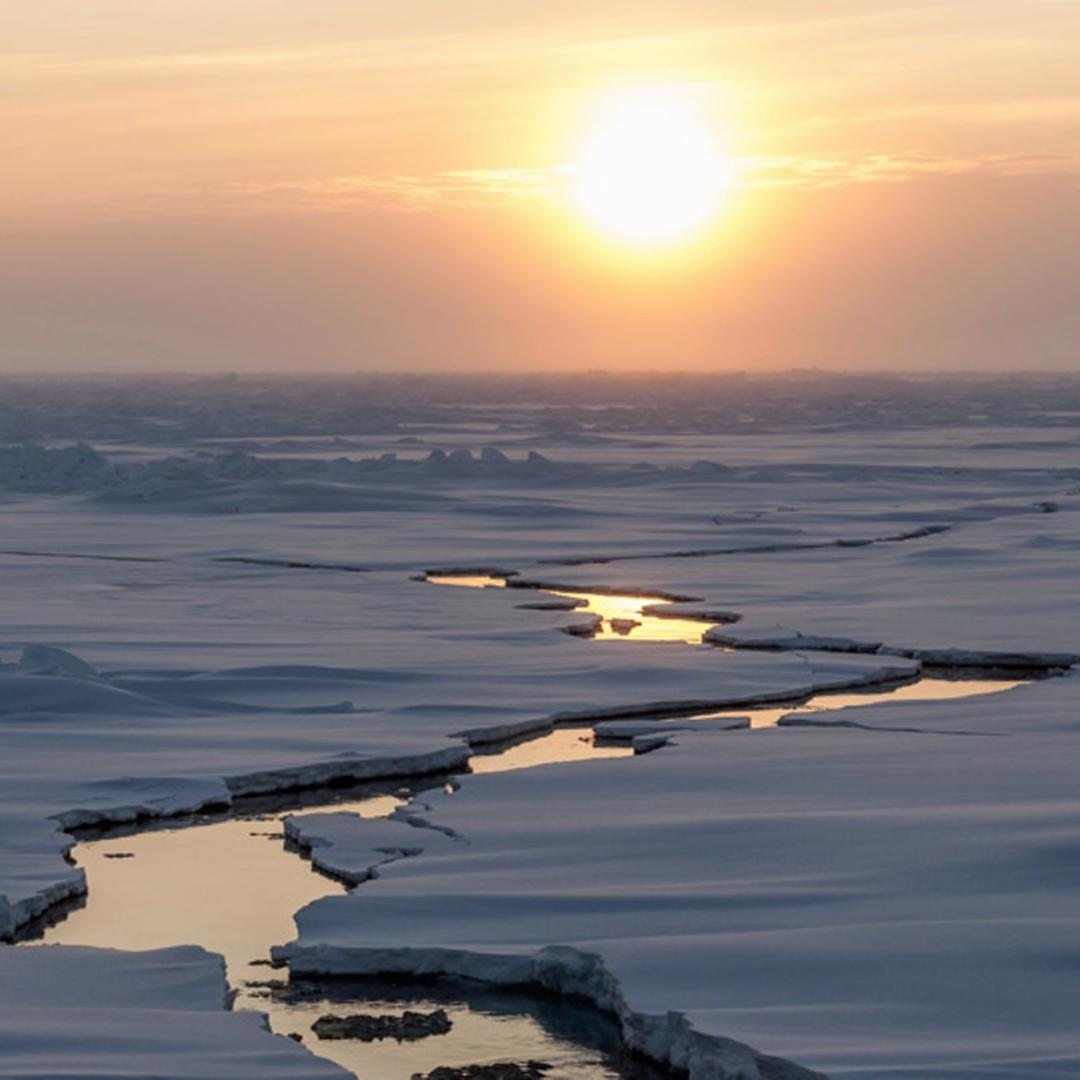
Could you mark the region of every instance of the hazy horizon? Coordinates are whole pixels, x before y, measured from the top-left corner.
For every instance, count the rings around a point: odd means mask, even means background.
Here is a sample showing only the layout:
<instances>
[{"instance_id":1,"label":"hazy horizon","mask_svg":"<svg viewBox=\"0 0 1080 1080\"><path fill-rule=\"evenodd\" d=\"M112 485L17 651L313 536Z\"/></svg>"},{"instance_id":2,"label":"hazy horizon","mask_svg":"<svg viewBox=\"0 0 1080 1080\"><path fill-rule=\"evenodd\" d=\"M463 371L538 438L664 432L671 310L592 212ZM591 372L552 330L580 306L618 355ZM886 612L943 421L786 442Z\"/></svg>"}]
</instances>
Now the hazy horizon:
<instances>
[{"instance_id":1,"label":"hazy horizon","mask_svg":"<svg viewBox=\"0 0 1080 1080\"><path fill-rule=\"evenodd\" d=\"M556 384L602 380L609 383L680 382L707 382L799 379L823 381L863 380L870 382L904 381L929 382L1075 381L1080 379L1080 368L1032 368L1024 370L985 367L920 369L914 368L834 368L814 366L776 367L689 368L666 370L647 367L617 369L597 367L563 368L538 367L501 370L494 368L343 368L339 369L239 368L202 369L164 368L112 369L60 368L35 371L0 370L0 380L16 382L83 381L188 381L305 382L361 380L407 382L485 383L492 384L535 381Z\"/></svg>"}]
</instances>

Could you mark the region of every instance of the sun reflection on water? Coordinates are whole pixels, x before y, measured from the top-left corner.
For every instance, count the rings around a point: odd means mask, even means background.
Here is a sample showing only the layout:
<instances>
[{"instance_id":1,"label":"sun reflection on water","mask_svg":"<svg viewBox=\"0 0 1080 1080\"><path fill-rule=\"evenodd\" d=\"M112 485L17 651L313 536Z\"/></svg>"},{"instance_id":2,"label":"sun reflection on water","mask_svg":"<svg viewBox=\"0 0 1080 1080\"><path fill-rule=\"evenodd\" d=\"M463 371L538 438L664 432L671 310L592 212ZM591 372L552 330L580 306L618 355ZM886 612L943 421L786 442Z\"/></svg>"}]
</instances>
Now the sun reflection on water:
<instances>
[{"instance_id":1,"label":"sun reflection on water","mask_svg":"<svg viewBox=\"0 0 1080 1080\"><path fill-rule=\"evenodd\" d=\"M551 588L535 590L545 595L578 601L580 613L598 618L596 629L591 636L598 640L617 641L632 639L636 641L669 642L697 645L702 643L702 636L711 623L703 620L661 616L645 610L665 601L655 596L623 595ZM507 588L504 578L486 574L430 574L425 579L432 584L474 588Z\"/></svg>"},{"instance_id":2,"label":"sun reflection on water","mask_svg":"<svg viewBox=\"0 0 1080 1080\"><path fill-rule=\"evenodd\" d=\"M841 692L825 692L815 695L801 704L727 709L696 714L685 719L702 720L737 715L749 715L752 728L776 727L782 717L812 714L867 705L917 701L934 702L950 699L959 699L997 693L1022 685L1028 680L980 678L955 679L924 676L917 681L889 686L869 686L863 691Z\"/></svg>"}]
</instances>

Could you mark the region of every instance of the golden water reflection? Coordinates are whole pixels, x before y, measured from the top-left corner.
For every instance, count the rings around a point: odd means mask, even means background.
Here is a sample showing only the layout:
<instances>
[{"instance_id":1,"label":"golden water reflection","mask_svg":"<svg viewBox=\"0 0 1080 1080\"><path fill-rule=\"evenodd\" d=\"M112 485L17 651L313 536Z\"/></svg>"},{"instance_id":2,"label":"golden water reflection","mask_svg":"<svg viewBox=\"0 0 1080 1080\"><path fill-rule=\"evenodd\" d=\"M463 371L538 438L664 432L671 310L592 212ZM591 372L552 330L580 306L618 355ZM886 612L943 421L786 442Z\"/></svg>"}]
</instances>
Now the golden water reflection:
<instances>
[{"instance_id":1,"label":"golden water reflection","mask_svg":"<svg viewBox=\"0 0 1080 1080\"><path fill-rule=\"evenodd\" d=\"M979 678L963 679L952 679L927 676L915 682L889 687L869 687L863 691L818 694L801 704L744 708L734 707L718 712L714 711L693 715L690 720L710 719L722 716L749 715L753 729L776 726L781 717L889 702L934 702L951 699L958 699L1002 692L1023 684L1024 680Z\"/></svg>"},{"instance_id":2,"label":"golden water reflection","mask_svg":"<svg viewBox=\"0 0 1080 1080\"><path fill-rule=\"evenodd\" d=\"M702 635L713 624L699 620L658 616L644 613L643 609L663 602L654 597L638 597L578 592L551 591L553 595L586 601L583 611L600 617L601 621L594 636L598 640L618 640L633 637L635 641L672 642L697 645L702 643Z\"/></svg>"},{"instance_id":3,"label":"golden water reflection","mask_svg":"<svg viewBox=\"0 0 1080 1080\"><path fill-rule=\"evenodd\" d=\"M433 574L426 576L426 581L433 584L473 588L506 588L505 579L486 574Z\"/></svg>"},{"instance_id":4,"label":"golden water reflection","mask_svg":"<svg viewBox=\"0 0 1080 1080\"><path fill-rule=\"evenodd\" d=\"M703 634L712 624L706 621L645 614L644 609L664 602L654 596L617 595L556 589L538 590L544 595L564 598L580 602L578 612L599 617L600 621L593 637L597 640L627 640L692 644L701 644ZM432 584L474 588L506 588L505 579L485 574L432 574L425 579Z\"/></svg>"},{"instance_id":5,"label":"golden water reflection","mask_svg":"<svg viewBox=\"0 0 1080 1080\"><path fill-rule=\"evenodd\" d=\"M267 977L267 969L250 962L267 958L269 945L287 942L295 936L294 913L314 899L345 892L344 886L312 871L309 862L283 852L282 814L244 817L80 842L72 855L88 876L88 903L45 931L43 943L141 950L196 943L225 957L230 984L241 988L238 1007L244 1007L243 982ZM305 812L325 810L352 812L361 817L384 817L406 801L401 797L381 795L360 801L305 808Z\"/></svg>"},{"instance_id":6,"label":"golden water reflection","mask_svg":"<svg viewBox=\"0 0 1080 1080\"><path fill-rule=\"evenodd\" d=\"M633 756L633 748L608 745L596 745L591 728L557 728L542 736L505 748L488 751L482 747L476 748L469 762L470 770L474 773L504 772L558 762L562 763L589 759Z\"/></svg>"}]
</instances>

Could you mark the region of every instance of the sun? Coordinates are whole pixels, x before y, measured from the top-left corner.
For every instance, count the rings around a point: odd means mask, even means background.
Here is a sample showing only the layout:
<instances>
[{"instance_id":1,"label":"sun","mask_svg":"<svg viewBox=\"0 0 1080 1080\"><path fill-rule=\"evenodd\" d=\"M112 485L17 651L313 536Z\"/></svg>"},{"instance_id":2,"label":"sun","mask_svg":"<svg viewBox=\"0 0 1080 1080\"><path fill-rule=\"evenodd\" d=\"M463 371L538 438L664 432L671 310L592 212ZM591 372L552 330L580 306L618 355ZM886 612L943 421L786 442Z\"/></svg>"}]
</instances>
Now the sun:
<instances>
[{"instance_id":1,"label":"sun","mask_svg":"<svg viewBox=\"0 0 1080 1080\"><path fill-rule=\"evenodd\" d=\"M681 87L649 86L618 90L606 96L592 118L578 162L572 171L574 203L591 222L622 242L640 246L662 246L684 240L701 230L717 213L723 194L733 185L732 163L719 151L717 134L699 100Z\"/></svg>"}]
</instances>

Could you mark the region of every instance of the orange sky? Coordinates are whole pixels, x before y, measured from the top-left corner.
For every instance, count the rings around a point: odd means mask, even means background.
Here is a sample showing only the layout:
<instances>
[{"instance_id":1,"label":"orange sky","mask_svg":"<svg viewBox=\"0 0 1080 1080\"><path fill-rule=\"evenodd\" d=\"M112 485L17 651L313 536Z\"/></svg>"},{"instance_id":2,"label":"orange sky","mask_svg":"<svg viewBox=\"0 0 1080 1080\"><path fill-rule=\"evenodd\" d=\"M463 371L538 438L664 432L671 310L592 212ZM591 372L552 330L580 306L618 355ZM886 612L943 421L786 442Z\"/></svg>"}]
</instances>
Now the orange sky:
<instances>
[{"instance_id":1,"label":"orange sky","mask_svg":"<svg viewBox=\"0 0 1080 1080\"><path fill-rule=\"evenodd\" d=\"M680 367L1080 368L1080 205L1080 5L1072 0L889 3L877 0L674 0L523 3L515 0L365 4L347 0L0 0L0 109L7 152L0 187L0 370L315 370L371 368ZM717 141L734 164L736 184L710 228L670 250L633 251L600 234L569 201L565 188L592 104L611 87L685 86L707 104Z\"/></svg>"}]
</instances>

